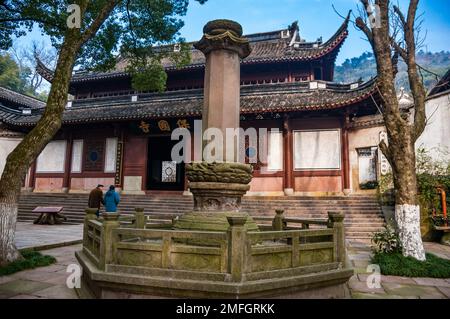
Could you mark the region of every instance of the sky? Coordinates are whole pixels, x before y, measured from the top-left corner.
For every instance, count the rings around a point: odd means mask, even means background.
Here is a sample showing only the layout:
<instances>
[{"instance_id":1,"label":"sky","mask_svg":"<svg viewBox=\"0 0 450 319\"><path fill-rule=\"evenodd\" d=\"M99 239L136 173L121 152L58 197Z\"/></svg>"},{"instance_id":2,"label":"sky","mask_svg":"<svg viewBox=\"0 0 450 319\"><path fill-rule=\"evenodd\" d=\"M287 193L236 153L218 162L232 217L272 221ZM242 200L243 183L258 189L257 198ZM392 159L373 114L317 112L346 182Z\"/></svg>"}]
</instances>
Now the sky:
<instances>
[{"instance_id":1,"label":"sky","mask_svg":"<svg viewBox=\"0 0 450 319\"><path fill-rule=\"evenodd\" d=\"M332 5L334 5L338 12L345 16L351 8L356 15L358 0L209 0L202 6L197 1L190 0L187 16L183 17L185 24L180 34L188 41L195 41L201 39L203 26L210 20L222 18L235 20L241 24L246 34L284 29L294 21L299 20L300 36L307 41L314 41L322 35L324 41L328 40L336 31L344 20L334 11ZM419 13L424 13L424 24L423 28L426 33L426 46L422 49L433 52L444 50L450 51L450 0L421 0L419 9ZM350 34L339 54L337 63L341 64L345 59L355 57L366 51L371 50L362 33L351 25L349 29ZM21 46L26 46L35 41L49 43L35 29L31 34L16 41ZM401 8L406 12L408 0L398 0Z\"/></svg>"}]
</instances>

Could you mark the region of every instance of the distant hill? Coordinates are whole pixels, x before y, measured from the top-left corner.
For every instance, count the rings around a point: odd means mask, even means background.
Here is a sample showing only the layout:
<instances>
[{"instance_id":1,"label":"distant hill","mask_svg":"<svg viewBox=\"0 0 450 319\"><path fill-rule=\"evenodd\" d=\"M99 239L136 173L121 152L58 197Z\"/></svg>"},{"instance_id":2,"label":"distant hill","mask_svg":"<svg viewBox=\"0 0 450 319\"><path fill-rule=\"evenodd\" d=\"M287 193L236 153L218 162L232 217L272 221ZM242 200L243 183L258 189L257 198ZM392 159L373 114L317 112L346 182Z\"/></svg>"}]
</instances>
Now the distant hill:
<instances>
[{"instance_id":1,"label":"distant hill","mask_svg":"<svg viewBox=\"0 0 450 319\"><path fill-rule=\"evenodd\" d=\"M347 83L356 81L361 78L365 81L376 75L376 65L373 53L369 52L365 52L361 56L345 60L343 64L336 67L334 80L337 82ZM421 66L441 76L445 74L450 67L450 52L444 51L433 53L421 51L417 55L417 63ZM403 87L409 91L409 87L406 68L406 64L400 61L399 66L399 72L396 81L397 88ZM435 85L437 81L436 76L427 72L423 72L424 82L427 88L430 89Z\"/></svg>"}]
</instances>

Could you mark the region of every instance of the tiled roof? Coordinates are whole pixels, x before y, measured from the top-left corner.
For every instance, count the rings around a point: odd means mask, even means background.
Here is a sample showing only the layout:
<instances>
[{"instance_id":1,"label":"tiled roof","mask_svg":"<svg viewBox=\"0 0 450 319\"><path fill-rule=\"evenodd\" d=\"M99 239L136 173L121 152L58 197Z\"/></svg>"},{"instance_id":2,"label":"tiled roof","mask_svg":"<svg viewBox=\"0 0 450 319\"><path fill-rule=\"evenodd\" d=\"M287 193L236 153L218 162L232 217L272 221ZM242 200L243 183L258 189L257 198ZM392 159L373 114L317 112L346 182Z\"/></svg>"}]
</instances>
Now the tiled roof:
<instances>
[{"instance_id":1,"label":"tiled roof","mask_svg":"<svg viewBox=\"0 0 450 319\"><path fill-rule=\"evenodd\" d=\"M320 40L313 42L307 42L301 41L298 35L298 30L282 30L255 34L244 36L249 39L252 50L251 54L241 62L247 64L296 61L309 61L319 59L327 55L332 55L334 59L348 34L349 15L342 25L332 37L324 43ZM125 71L127 61L123 59L118 62L114 71L106 72L79 72L74 74L72 78L72 83L77 83L86 81L106 79L129 76ZM181 69L203 68L205 63L205 58L202 52L191 47L191 63ZM37 70L46 80L51 81L53 75L52 71L47 68L38 60ZM162 64L168 71L178 69L169 59L163 59ZM289 36L282 37L282 32L289 32ZM165 47L173 51L173 45Z\"/></svg>"},{"instance_id":2,"label":"tiled roof","mask_svg":"<svg viewBox=\"0 0 450 319\"><path fill-rule=\"evenodd\" d=\"M433 88L429 93L427 98L431 98L443 92L450 90L450 68L447 72Z\"/></svg>"},{"instance_id":3,"label":"tiled roof","mask_svg":"<svg viewBox=\"0 0 450 319\"><path fill-rule=\"evenodd\" d=\"M4 87L0 87L0 104L6 104L13 103L19 107L26 108L30 108L34 109L37 108L41 108L45 106L45 102L43 102L33 97L16 92L11 90Z\"/></svg>"},{"instance_id":4,"label":"tiled roof","mask_svg":"<svg viewBox=\"0 0 450 319\"><path fill-rule=\"evenodd\" d=\"M376 91L376 79L362 84L341 85L327 82L305 82L295 83L243 86L241 90L241 114L253 114L291 112L335 109L358 103L368 98ZM72 107L66 109L63 116L63 123L67 124L134 120L181 117L201 117L203 102L203 90L187 90L171 92L144 94L139 95L137 101L133 102L131 96L126 96L77 100L72 102ZM23 126L33 126L41 116L42 110L34 110L30 116L0 106L0 120L12 125Z\"/></svg>"}]
</instances>

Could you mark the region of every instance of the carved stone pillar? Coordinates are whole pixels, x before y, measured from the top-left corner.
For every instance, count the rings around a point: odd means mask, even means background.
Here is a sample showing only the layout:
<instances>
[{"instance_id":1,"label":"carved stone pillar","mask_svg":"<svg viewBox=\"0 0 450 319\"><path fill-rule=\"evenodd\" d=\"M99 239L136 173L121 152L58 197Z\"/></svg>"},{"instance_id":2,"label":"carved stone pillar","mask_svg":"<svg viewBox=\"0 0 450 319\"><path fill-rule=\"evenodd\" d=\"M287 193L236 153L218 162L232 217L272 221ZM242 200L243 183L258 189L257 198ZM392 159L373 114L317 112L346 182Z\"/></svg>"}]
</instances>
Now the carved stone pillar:
<instances>
[{"instance_id":1,"label":"carved stone pillar","mask_svg":"<svg viewBox=\"0 0 450 319\"><path fill-rule=\"evenodd\" d=\"M240 59L244 58L250 54L251 50L248 40L242 37L242 28L238 23L228 20L216 20L205 24L203 38L194 46L205 54L206 60L204 94L204 104L202 118L204 130L211 128L220 129L224 141L218 151L222 156L223 161L217 162L207 158L203 158L203 162L198 162L186 165L186 175L189 181L189 188L194 196L194 211L183 215L173 226L178 229L205 230L226 231L229 226L227 218L233 216L244 216L246 221L245 225L247 230L258 230L257 225L248 214L240 212L242 196L249 190L252 176L252 166L247 164L238 163L238 139L226 141L226 129L237 129L240 125Z\"/></svg>"}]
</instances>

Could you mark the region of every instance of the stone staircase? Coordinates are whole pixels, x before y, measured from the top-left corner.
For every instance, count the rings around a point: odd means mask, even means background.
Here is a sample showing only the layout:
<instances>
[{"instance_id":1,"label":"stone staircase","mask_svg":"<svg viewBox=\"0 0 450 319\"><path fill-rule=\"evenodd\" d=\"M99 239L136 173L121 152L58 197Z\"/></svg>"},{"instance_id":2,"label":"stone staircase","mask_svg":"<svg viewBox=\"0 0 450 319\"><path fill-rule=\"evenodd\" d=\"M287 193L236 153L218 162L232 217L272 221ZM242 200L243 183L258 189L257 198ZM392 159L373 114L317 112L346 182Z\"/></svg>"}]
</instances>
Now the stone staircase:
<instances>
[{"instance_id":1,"label":"stone staircase","mask_svg":"<svg viewBox=\"0 0 450 319\"><path fill-rule=\"evenodd\" d=\"M243 200L243 210L248 212L253 216L275 216L275 209L284 209L286 217L295 217L321 219L327 219L327 211L342 211L346 213L345 226L347 239L369 240L373 233L381 229L385 224L380 206L375 196L352 196L346 197L342 196L316 197L256 197L246 196ZM175 217L191 210L193 206L192 196L170 195L153 195L141 196L123 195L119 207L122 214L133 213L135 207L143 207L150 218L160 220L170 220ZM38 216L31 212L36 206L62 206L69 223L82 223L88 196L87 194L22 194L19 206L18 221L32 221Z\"/></svg>"}]
</instances>

